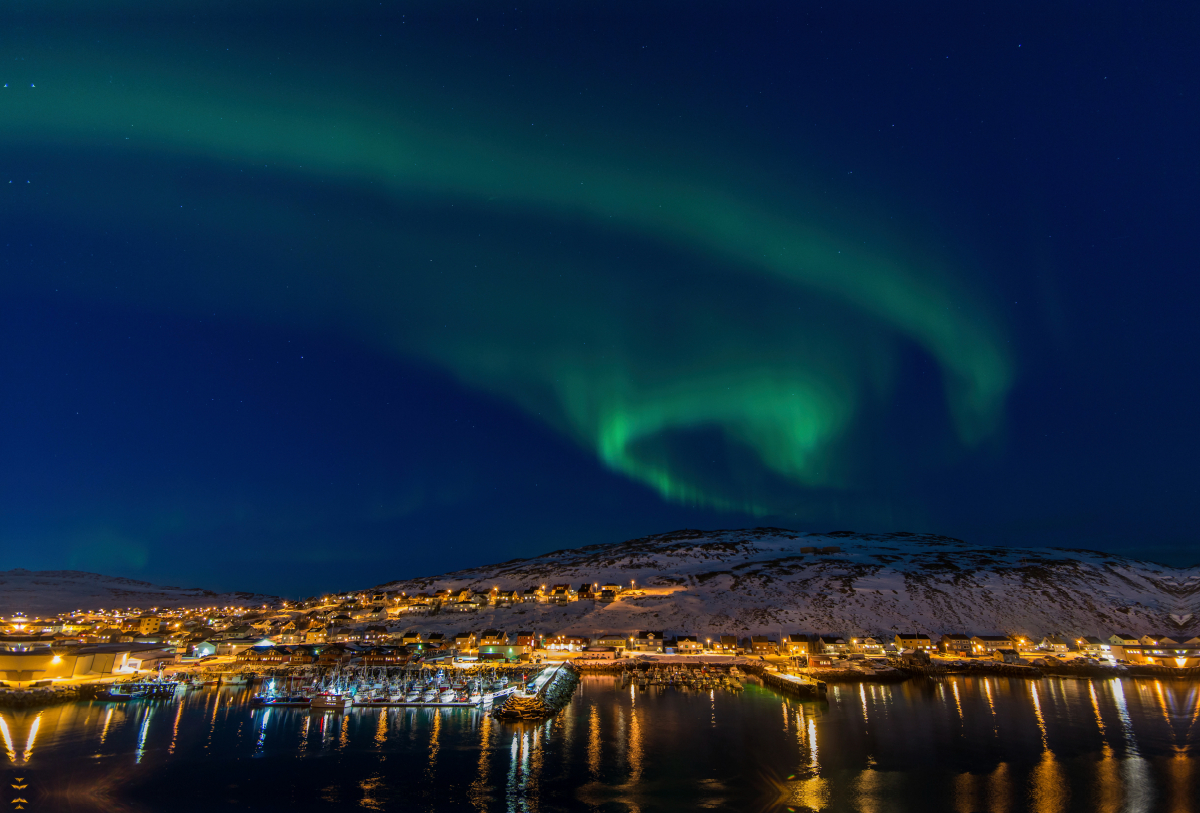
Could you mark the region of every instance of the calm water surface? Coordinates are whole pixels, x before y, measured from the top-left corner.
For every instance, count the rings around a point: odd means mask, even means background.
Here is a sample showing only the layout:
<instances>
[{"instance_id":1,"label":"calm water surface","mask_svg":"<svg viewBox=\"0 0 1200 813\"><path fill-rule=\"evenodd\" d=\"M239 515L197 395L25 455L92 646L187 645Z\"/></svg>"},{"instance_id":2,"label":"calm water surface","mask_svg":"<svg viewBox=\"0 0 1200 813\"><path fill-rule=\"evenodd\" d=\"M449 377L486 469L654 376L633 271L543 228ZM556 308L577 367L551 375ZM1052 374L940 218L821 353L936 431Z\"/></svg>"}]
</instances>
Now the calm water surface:
<instances>
[{"instance_id":1,"label":"calm water surface","mask_svg":"<svg viewBox=\"0 0 1200 813\"><path fill-rule=\"evenodd\" d=\"M1198 693L1195 684L1125 680L1096 681L959 678L892 685L832 687L827 702L798 702L752 684L741 694L621 689L615 678L587 677L565 712L543 726L503 725L474 710L362 709L342 714L250 707L249 692L215 688L191 693L180 701L88 702L23 713L1 712L6 788L27 810L254 811L358 810L503 811L819 810L842 811L1191 811L1200 808Z\"/></svg>"}]
</instances>

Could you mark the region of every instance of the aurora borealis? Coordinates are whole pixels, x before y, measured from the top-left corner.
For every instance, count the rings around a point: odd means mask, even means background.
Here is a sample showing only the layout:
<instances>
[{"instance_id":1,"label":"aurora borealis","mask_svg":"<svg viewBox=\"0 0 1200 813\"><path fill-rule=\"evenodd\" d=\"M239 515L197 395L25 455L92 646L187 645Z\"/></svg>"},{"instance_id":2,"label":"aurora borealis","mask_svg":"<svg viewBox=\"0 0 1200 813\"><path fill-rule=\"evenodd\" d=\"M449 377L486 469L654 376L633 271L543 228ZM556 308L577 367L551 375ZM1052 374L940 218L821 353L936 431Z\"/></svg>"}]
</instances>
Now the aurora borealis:
<instances>
[{"instance_id":1,"label":"aurora borealis","mask_svg":"<svg viewBox=\"0 0 1200 813\"><path fill-rule=\"evenodd\" d=\"M141 19L134 3L124 23L96 18L72 26L28 12L7 38L0 141L6 160L5 219L33 239L8 243L9 380L23 382L11 407L9 447L41 475L13 474L6 546L68 540L56 565L178 573L156 550L216 535L221 556L235 562L237 546L293 546L314 563L330 545L357 552L350 558L444 568L484 555L483 535L504 557L663 529L659 523L878 526L901 522L952 534L991 524L947 513L940 477L971 481L978 496L1019 472L1026 413L1012 414L1023 380L1043 387L1044 345L1062 330L1052 259L1038 238L1013 239L1011 218L998 228L990 212L1029 210L1024 201L989 204L969 194L920 128L933 126L865 67L842 81L881 107L871 135L819 67L842 35L814 36L809 12L773 10L726 30L717 13L695 15L675 37L669 17L633 11L589 16L550 9L365 8L352 23L303 9L287 20L225 9ZM61 436L48 412L31 407L46 368L69 358L79 319L140 345L114 345L88 368L110 399L167 415L192 401L193 372L147 356L150 344L220 357L205 378L211 403L239 401L237 417L191 414L185 426L154 417L160 453L146 448L119 464L62 449L53 465L44 440ZM299 413L314 409L323 378L333 403L289 442L273 436L271 409L246 407L245 382L265 404L302 385ZM221 367L290 343L308 347L306 370L275 382ZM918 100L930 81L926 37L881 57L922 67L904 90ZM461 409L491 421L490 438L461 447L441 420ZM996 144L964 138L954 168L997 160ZM761 28L772 15L815 50L803 57ZM516 482L550 479L559 492L498 493ZM189 458L190 443L224 449L240 431L246 435L215 459ZM1012 308L1030 288L1043 303L1033 318ZM852 21L822 11L831 32L849 32ZM982 172L976 194L1006 194ZM715 40L737 57L696 55ZM899 141L881 142L884 122L904 128ZM995 92L1005 79L974 76Z\"/></svg>"}]
</instances>

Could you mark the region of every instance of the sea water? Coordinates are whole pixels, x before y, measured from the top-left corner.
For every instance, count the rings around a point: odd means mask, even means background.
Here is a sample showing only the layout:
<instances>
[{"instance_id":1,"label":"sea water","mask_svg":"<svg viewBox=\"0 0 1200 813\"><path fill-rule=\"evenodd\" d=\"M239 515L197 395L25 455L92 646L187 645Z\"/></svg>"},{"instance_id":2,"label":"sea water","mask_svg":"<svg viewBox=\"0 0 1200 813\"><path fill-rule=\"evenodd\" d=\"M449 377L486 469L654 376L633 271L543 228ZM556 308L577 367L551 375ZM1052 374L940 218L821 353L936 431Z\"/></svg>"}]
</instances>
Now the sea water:
<instances>
[{"instance_id":1,"label":"sea water","mask_svg":"<svg viewBox=\"0 0 1200 813\"><path fill-rule=\"evenodd\" d=\"M850 684L831 686L826 701L798 701L750 682L742 693L630 687L611 677L587 677L564 712L540 725L509 725L473 709L374 708L335 712L253 707L247 690L208 688L175 700L78 703L22 712L0 711L7 808L53 811L283 811L332 810L527 811L821 810L838 811L1188 811L1200 808L1198 693L1194 683L1142 680L1089 680L958 677L888 685Z\"/></svg>"}]
</instances>

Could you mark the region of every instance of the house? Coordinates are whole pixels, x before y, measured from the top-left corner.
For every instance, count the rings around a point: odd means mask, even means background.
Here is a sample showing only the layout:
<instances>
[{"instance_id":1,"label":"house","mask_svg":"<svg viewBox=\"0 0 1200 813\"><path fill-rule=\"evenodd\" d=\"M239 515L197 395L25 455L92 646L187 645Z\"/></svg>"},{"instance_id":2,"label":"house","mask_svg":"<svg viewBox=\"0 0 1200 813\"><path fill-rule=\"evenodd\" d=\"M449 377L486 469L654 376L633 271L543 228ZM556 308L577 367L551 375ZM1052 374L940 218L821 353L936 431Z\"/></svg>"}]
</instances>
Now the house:
<instances>
[{"instance_id":1,"label":"house","mask_svg":"<svg viewBox=\"0 0 1200 813\"><path fill-rule=\"evenodd\" d=\"M440 649L445 647L447 643L447 637L444 633L438 632L428 633L425 640L426 649Z\"/></svg>"},{"instance_id":2,"label":"house","mask_svg":"<svg viewBox=\"0 0 1200 813\"><path fill-rule=\"evenodd\" d=\"M262 639L248 638L241 639L229 639L217 642L217 648L215 654L219 656L234 656L243 651L259 644Z\"/></svg>"},{"instance_id":3,"label":"house","mask_svg":"<svg viewBox=\"0 0 1200 813\"><path fill-rule=\"evenodd\" d=\"M378 643L386 640L390 637L386 627L380 626L368 626L363 632L362 637L363 643Z\"/></svg>"},{"instance_id":4,"label":"house","mask_svg":"<svg viewBox=\"0 0 1200 813\"><path fill-rule=\"evenodd\" d=\"M522 603L534 603L540 600L543 592L538 588L528 588L521 595L521 599Z\"/></svg>"},{"instance_id":5,"label":"house","mask_svg":"<svg viewBox=\"0 0 1200 813\"><path fill-rule=\"evenodd\" d=\"M208 640L202 640L200 641L190 642L188 645L190 655L197 658L211 656L216 654L217 645Z\"/></svg>"},{"instance_id":6,"label":"house","mask_svg":"<svg viewBox=\"0 0 1200 813\"><path fill-rule=\"evenodd\" d=\"M909 649L916 651L921 651L929 653L933 652L936 648L928 635L919 633L897 633L893 641L898 651L903 651Z\"/></svg>"},{"instance_id":7,"label":"house","mask_svg":"<svg viewBox=\"0 0 1200 813\"><path fill-rule=\"evenodd\" d=\"M410 630L403 633L400 638L401 644L410 647L422 647L425 641L424 636L419 632L414 630Z\"/></svg>"},{"instance_id":8,"label":"house","mask_svg":"<svg viewBox=\"0 0 1200 813\"><path fill-rule=\"evenodd\" d=\"M595 585L597 589L593 592L594 585L588 582L580 585L577 592L580 600L587 600L596 598L599 592L598 589L598 585Z\"/></svg>"},{"instance_id":9,"label":"house","mask_svg":"<svg viewBox=\"0 0 1200 813\"><path fill-rule=\"evenodd\" d=\"M406 606L407 613L430 613L434 608L435 604L432 597L423 594L419 594L408 599Z\"/></svg>"},{"instance_id":10,"label":"house","mask_svg":"<svg viewBox=\"0 0 1200 813\"><path fill-rule=\"evenodd\" d=\"M568 584L560 584L553 586L550 592L550 600L555 603L564 604L578 600L578 592Z\"/></svg>"},{"instance_id":11,"label":"house","mask_svg":"<svg viewBox=\"0 0 1200 813\"><path fill-rule=\"evenodd\" d=\"M643 652L653 652L662 653L664 648L663 637L662 631L640 631L631 637L630 642L632 644L629 648L636 651Z\"/></svg>"},{"instance_id":12,"label":"house","mask_svg":"<svg viewBox=\"0 0 1200 813\"><path fill-rule=\"evenodd\" d=\"M1042 638L1038 645L1039 650L1057 653L1065 653L1069 652L1071 648L1068 642L1064 639L1058 636L1047 636Z\"/></svg>"},{"instance_id":13,"label":"house","mask_svg":"<svg viewBox=\"0 0 1200 813\"><path fill-rule=\"evenodd\" d=\"M460 632L454 636L454 646L459 652L464 654L477 651L478 645L478 639L474 632Z\"/></svg>"},{"instance_id":14,"label":"house","mask_svg":"<svg viewBox=\"0 0 1200 813\"><path fill-rule=\"evenodd\" d=\"M619 652L625 649L627 644L627 638L624 634L614 633L606 633L593 637L593 646L610 647L615 649Z\"/></svg>"},{"instance_id":15,"label":"house","mask_svg":"<svg viewBox=\"0 0 1200 813\"><path fill-rule=\"evenodd\" d=\"M939 641L939 645L943 653L952 655L965 656L972 654L972 646L970 637L964 634L953 633L942 635Z\"/></svg>"},{"instance_id":16,"label":"house","mask_svg":"<svg viewBox=\"0 0 1200 813\"><path fill-rule=\"evenodd\" d=\"M541 636L533 632L524 631L515 633L513 637L517 646L528 647L532 649L539 648L541 643Z\"/></svg>"},{"instance_id":17,"label":"house","mask_svg":"<svg viewBox=\"0 0 1200 813\"><path fill-rule=\"evenodd\" d=\"M1101 657L1110 656L1112 645L1095 636L1087 636L1076 640L1081 653L1091 657Z\"/></svg>"},{"instance_id":18,"label":"house","mask_svg":"<svg viewBox=\"0 0 1200 813\"><path fill-rule=\"evenodd\" d=\"M321 644L326 642L328 637L327 628L322 625L317 625L311 627L304 632L304 643L309 644Z\"/></svg>"},{"instance_id":19,"label":"house","mask_svg":"<svg viewBox=\"0 0 1200 813\"><path fill-rule=\"evenodd\" d=\"M1031 651L1037 648L1036 643L1028 637L1018 633L1016 633L1009 636L1013 642L1013 647L1019 651Z\"/></svg>"},{"instance_id":20,"label":"house","mask_svg":"<svg viewBox=\"0 0 1200 813\"><path fill-rule=\"evenodd\" d=\"M290 665L303 665L316 663L320 653L320 647L303 644L289 647L291 654Z\"/></svg>"},{"instance_id":21,"label":"house","mask_svg":"<svg viewBox=\"0 0 1200 813\"><path fill-rule=\"evenodd\" d=\"M714 647L714 650L723 654L736 654L739 650L736 636L728 635L721 635L717 643Z\"/></svg>"},{"instance_id":22,"label":"house","mask_svg":"<svg viewBox=\"0 0 1200 813\"><path fill-rule=\"evenodd\" d=\"M164 650L148 650L144 651L132 652L126 658L126 666L132 670L154 671L175 661L175 653Z\"/></svg>"},{"instance_id":23,"label":"house","mask_svg":"<svg viewBox=\"0 0 1200 813\"><path fill-rule=\"evenodd\" d=\"M823 635L819 636L820 650L820 654L846 654L849 650L849 645L845 639L839 636L833 635Z\"/></svg>"},{"instance_id":24,"label":"house","mask_svg":"<svg viewBox=\"0 0 1200 813\"><path fill-rule=\"evenodd\" d=\"M1136 637L1122 633L1118 633L1110 636L1108 642L1114 646L1137 646L1140 642Z\"/></svg>"},{"instance_id":25,"label":"house","mask_svg":"<svg viewBox=\"0 0 1200 813\"><path fill-rule=\"evenodd\" d=\"M160 630L162 623L161 619L155 614L148 613L140 616L134 620L134 625L133 630L140 635L148 635L156 633Z\"/></svg>"},{"instance_id":26,"label":"house","mask_svg":"<svg viewBox=\"0 0 1200 813\"><path fill-rule=\"evenodd\" d=\"M510 607L522 601L517 592L513 590L498 590L495 595L495 604L499 607Z\"/></svg>"},{"instance_id":27,"label":"house","mask_svg":"<svg viewBox=\"0 0 1200 813\"><path fill-rule=\"evenodd\" d=\"M244 650L236 655L236 660L243 663L259 665L280 665L289 663L291 659L291 652L284 647L272 646L266 646L262 647L256 646Z\"/></svg>"},{"instance_id":28,"label":"house","mask_svg":"<svg viewBox=\"0 0 1200 813\"><path fill-rule=\"evenodd\" d=\"M237 625L232 625L220 631L218 637L225 639L240 639L250 637L254 635L254 630L248 625L241 624Z\"/></svg>"},{"instance_id":29,"label":"house","mask_svg":"<svg viewBox=\"0 0 1200 813\"><path fill-rule=\"evenodd\" d=\"M994 660L1005 663L1018 664L1022 662L1020 654L1016 649L1006 648L1008 649L997 649L993 651L992 656Z\"/></svg>"},{"instance_id":30,"label":"house","mask_svg":"<svg viewBox=\"0 0 1200 813\"><path fill-rule=\"evenodd\" d=\"M1013 641L1007 636L985 636L975 635L971 639L972 654L978 656L989 656L998 649L1011 649L1013 646Z\"/></svg>"},{"instance_id":31,"label":"house","mask_svg":"<svg viewBox=\"0 0 1200 813\"><path fill-rule=\"evenodd\" d=\"M354 653L350 648L342 644L332 644L326 646L320 650L317 661L318 665L333 665L348 662Z\"/></svg>"},{"instance_id":32,"label":"house","mask_svg":"<svg viewBox=\"0 0 1200 813\"><path fill-rule=\"evenodd\" d=\"M493 629L487 629L480 633L479 640L479 647L482 655L483 647L505 646L509 643L507 633L501 630Z\"/></svg>"},{"instance_id":33,"label":"house","mask_svg":"<svg viewBox=\"0 0 1200 813\"><path fill-rule=\"evenodd\" d=\"M353 643L363 641L363 631L352 627L342 626L336 626L329 629L327 633L327 641L338 643Z\"/></svg>"},{"instance_id":34,"label":"house","mask_svg":"<svg viewBox=\"0 0 1200 813\"><path fill-rule=\"evenodd\" d=\"M618 596L622 593L623 589L622 585L614 583L602 583L599 589L603 592L605 591L610 592L617 596Z\"/></svg>"},{"instance_id":35,"label":"house","mask_svg":"<svg viewBox=\"0 0 1200 813\"><path fill-rule=\"evenodd\" d=\"M544 648L553 651L565 651L576 652L580 651L585 647L591 644L590 638L579 636L558 635L547 639L544 643Z\"/></svg>"},{"instance_id":36,"label":"house","mask_svg":"<svg viewBox=\"0 0 1200 813\"><path fill-rule=\"evenodd\" d=\"M366 666L382 666L403 664L407 662L409 658L407 650L402 648L377 646L369 649L362 654L362 664Z\"/></svg>"},{"instance_id":37,"label":"house","mask_svg":"<svg viewBox=\"0 0 1200 813\"><path fill-rule=\"evenodd\" d=\"M261 619L249 625L257 634L268 635L271 633L275 625L270 619Z\"/></svg>"},{"instance_id":38,"label":"house","mask_svg":"<svg viewBox=\"0 0 1200 813\"><path fill-rule=\"evenodd\" d=\"M486 594L472 593L468 591L462 591L468 595L457 597L443 607L449 611L468 612L476 611L489 604L489 596Z\"/></svg>"},{"instance_id":39,"label":"house","mask_svg":"<svg viewBox=\"0 0 1200 813\"><path fill-rule=\"evenodd\" d=\"M807 636L798 634L791 634L782 636L781 645L782 654L790 656L807 656L809 653L809 642Z\"/></svg>"},{"instance_id":40,"label":"house","mask_svg":"<svg viewBox=\"0 0 1200 813\"><path fill-rule=\"evenodd\" d=\"M675 649L678 654L700 654L703 650L703 646L696 635L682 635L676 637Z\"/></svg>"},{"instance_id":41,"label":"house","mask_svg":"<svg viewBox=\"0 0 1200 813\"><path fill-rule=\"evenodd\" d=\"M610 646L599 646L593 645L584 648L580 654L579 658L588 660L609 659L614 659L618 657L620 651L618 648Z\"/></svg>"},{"instance_id":42,"label":"house","mask_svg":"<svg viewBox=\"0 0 1200 813\"><path fill-rule=\"evenodd\" d=\"M1141 637L1139 642L1147 646L1160 646L1178 643L1173 639L1163 635L1152 635L1148 634Z\"/></svg>"},{"instance_id":43,"label":"house","mask_svg":"<svg viewBox=\"0 0 1200 813\"><path fill-rule=\"evenodd\" d=\"M852 637L850 640L850 651L869 656L879 656L883 654L883 644L877 639L870 636Z\"/></svg>"},{"instance_id":44,"label":"house","mask_svg":"<svg viewBox=\"0 0 1200 813\"><path fill-rule=\"evenodd\" d=\"M777 643L767 636L756 635L751 637L751 653L758 655L777 654L778 648Z\"/></svg>"}]
</instances>

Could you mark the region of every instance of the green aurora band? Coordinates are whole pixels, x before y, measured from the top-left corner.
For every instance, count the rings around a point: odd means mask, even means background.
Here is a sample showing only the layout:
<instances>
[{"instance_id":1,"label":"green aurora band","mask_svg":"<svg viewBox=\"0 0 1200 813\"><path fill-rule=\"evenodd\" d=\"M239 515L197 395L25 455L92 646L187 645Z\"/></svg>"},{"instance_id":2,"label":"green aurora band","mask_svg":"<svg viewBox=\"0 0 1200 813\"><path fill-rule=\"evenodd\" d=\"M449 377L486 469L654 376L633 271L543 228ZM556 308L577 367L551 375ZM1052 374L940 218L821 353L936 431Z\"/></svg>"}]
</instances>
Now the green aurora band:
<instances>
[{"instance_id":1,"label":"green aurora band","mask_svg":"<svg viewBox=\"0 0 1200 813\"><path fill-rule=\"evenodd\" d=\"M211 310L338 330L445 369L473 388L499 395L591 448L607 465L678 501L766 515L786 508L756 474L703 475L689 460L689 433L714 430L778 480L804 487L848 485L847 441L866 401L885 397L893 373L896 337L905 337L937 359L958 438L970 447L997 430L1013 372L998 322L958 273L865 248L860 224L836 234L806 215L818 202L782 204L721 172L689 171L588 146L622 138L601 133L568 149L540 146L479 110L447 112L432 93L339 94L324 83L295 78L248 86L229 72L186 70L166 56L139 62L61 48L23 83L14 81L0 96L4 148L85 163L96 154L126 169L118 189L95 193L99 179L27 205L39 217L78 222L81 228L121 228L122 221L189 235L194 244L236 240L255 244L262 270L250 275L213 265L146 276L122 293L78 281L78 292L160 308ZM232 176L268 163L271 176L306 192L271 196L258 187L203 190L160 170L168 162L199 162ZM338 248L300 250L316 217ZM543 236L549 230L581 236L588 250L573 250ZM337 196L358 196L373 214L342 210ZM201 213L182 222L176 200Z\"/></svg>"}]
</instances>

